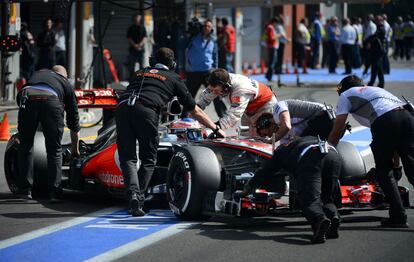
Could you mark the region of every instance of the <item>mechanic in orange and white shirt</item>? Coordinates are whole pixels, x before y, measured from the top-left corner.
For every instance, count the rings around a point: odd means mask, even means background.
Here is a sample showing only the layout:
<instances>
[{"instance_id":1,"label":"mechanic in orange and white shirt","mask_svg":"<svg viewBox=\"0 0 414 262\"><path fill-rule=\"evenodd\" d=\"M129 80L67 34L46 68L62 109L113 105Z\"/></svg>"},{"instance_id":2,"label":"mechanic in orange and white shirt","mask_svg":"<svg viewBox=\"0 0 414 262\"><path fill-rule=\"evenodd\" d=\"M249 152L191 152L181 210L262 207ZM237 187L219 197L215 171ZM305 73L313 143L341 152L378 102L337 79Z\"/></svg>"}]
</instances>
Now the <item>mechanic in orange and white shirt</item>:
<instances>
[{"instance_id":1,"label":"mechanic in orange and white shirt","mask_svg":"<svg viewBox=\"0 0 414 262\"><path fill-rule=\"evenodd\" d=\"M266 85L243 75L229 73L225 70L220 68L218 69L212 70L208 77L208 85L201 95L197 102L200 108L205 109L216 97L221 96L229 99L231 105L224 115L217 123L222 129L227 129L233 127L241 120L241 125L245 125L249 126L249 131L250 135L255 136L256 132L255 124L257 119L264 113L272 113L277 100L271 89Z\"/></svg>"}]
</instances>

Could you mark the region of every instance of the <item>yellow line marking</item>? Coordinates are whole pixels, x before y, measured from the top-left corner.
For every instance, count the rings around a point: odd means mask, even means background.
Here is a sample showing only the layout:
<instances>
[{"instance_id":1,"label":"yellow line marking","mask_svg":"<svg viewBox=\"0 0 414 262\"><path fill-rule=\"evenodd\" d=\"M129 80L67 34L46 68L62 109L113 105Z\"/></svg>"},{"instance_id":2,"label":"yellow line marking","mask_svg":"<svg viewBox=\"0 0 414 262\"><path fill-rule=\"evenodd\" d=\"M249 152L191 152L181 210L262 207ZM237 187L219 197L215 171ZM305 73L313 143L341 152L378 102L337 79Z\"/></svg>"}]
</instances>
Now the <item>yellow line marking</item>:
<instances>
[{"instance_id":1,"label":"yellow line marking","mask_svg":"<svg viewBox=\"0 0 414 262\"><path fill-rule=\"evenodd\" d=\"M91 135L93 136L88 136L80 138L81 139L85 141L94 141L95 140L97 136L95 135Z\"/></svg>"}]
</instances>

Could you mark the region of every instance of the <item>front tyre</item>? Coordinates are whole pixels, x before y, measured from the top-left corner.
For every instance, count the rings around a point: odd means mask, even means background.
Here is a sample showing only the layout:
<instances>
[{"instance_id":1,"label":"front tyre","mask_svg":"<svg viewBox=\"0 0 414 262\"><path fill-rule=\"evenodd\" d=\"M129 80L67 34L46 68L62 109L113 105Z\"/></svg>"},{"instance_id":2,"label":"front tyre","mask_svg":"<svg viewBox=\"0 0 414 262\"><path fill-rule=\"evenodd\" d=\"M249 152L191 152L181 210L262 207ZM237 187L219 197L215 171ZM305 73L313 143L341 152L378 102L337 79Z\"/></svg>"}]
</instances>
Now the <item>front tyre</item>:
<instances>
[{"instance_id":1,"label":"front tyre","mask_svg":"<svg viewBox=\"0 0 414 262\"><path fill-rule=\"evenodd\" d=\"M204 198L208 191L217 191L220 185L220 165L214 152L208 148L200 146L187 146L179 149L173 156L170 162L167 174L167 196L170 207L176 216L183 219L193 220L203 218L202 212Z\"/></svg>"}]
</instances>

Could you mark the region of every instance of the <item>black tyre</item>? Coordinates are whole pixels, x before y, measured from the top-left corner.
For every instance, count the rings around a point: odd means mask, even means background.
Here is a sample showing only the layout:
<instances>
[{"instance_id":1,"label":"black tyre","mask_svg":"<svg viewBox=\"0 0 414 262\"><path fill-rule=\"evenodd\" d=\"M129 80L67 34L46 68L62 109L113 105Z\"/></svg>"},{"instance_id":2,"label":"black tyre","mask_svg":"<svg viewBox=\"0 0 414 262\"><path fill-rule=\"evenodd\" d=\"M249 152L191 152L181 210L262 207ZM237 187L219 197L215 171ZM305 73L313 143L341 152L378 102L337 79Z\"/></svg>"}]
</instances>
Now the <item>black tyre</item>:
<instances>
[{"instance_id":1,"label":"black tyre","mask_svg":"<svg viewBox=\"0 0 414 262\"><path fill-rule=\"evenodd\" d=\"M195 220L203 218L203 201L205 196L208 191L213 191L218 190L220 183L220 165L214 152L209 148L198 146L181 147L173 156L170 162L167 175L167 196L170 207L176 216L182 219Z\"/></svg>"},{"instance_id":2,"label":"black tyre","mask_svg":"<svg viewBox=\"0 0 414 262\"><path fill-rule=\"evenodd\" d=\"M34 195L40 196L44 196L48 194L47 167L47 156L45 148L45 142L43 134L41 132L37 132L34 140L33 151L34 174L33 175L33 186L32 191ZM14 134L8 142L4 158L4 167L6 179L9 187L10 191L14 193L18 190L17 183L17 179L19 172L18 151L19 144L18 143L18 134Z\"/></svg>"},{"instance_id":3,"label":"black tyre","mask_svg":"<svg viewBox=\"0 0 414 262\"><path fill-rule=\"evenodd\" d=\"M352 143L344 141L340 141L336 148L338 152L341 156L343 161L342 162L342 168L340 177L340 181L342 185L356 185L366 178L366 169L365 164L361 155L354 145Z\"/></svg>"}]
</instances>

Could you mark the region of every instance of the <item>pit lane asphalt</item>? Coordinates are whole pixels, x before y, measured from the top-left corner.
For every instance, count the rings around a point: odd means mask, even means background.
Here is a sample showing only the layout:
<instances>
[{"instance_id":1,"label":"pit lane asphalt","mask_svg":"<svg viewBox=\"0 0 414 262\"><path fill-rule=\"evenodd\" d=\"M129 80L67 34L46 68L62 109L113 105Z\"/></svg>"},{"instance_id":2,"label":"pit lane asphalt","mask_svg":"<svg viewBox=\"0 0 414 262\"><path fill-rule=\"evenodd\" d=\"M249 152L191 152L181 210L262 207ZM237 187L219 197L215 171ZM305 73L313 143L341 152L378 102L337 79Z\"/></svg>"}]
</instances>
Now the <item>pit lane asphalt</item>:
<instances>
[{"instance_id":1,"label":"pit lane asphalt","mask_svg":"<svg viewBox=\"0 0 414 262\"><path fill-rule=\"evenodd\" d=\"M266 261L374 261L413 261L412 246L414 242L414 209L407 209L411 229L382 229L377 227L379 219L386 216L387 211L377 211L357 212L344 216L339 239L335 240L329 240L325 245L308 245L311 234L309 227L303 218L295 216L287 217L269 217L249 219L235 219L215 217L204 223L196 223L191 227L185 230L123 257L120 261ZM0 169L0 241L78 217L112 206L122 205L123 203L111 197L101 194L65 191L65 202L61 204L49 204L43 200L29 202L17 200L8 190L4 177L4 170ZM290 98L306 99L316 101L325 101L331 104L336 104L337 95L333 87L308 87L304 88L290 87L274 88L279 100ZM387 84L387 90L399 96L403 93L409 99L414 100L414 83ZM414 190L404 176L400 183L409 187L411 195L410 199L413 206L414 201ZM82 137L94 135L96 128L82 130ZM11 125L15 120L17 115L16 111L8 111ZM365 157L367 168L373 166L372 156ZM0 155L4 157L5 143L0 143ZM50 260L66 260L51 257ZM358 126L351 117L353 126ZM27 259L36 260L35 255ZM214 116L210 108L209 113ZM0 161L4 166L2 157Z\"/></svg>"}]
</instances>

